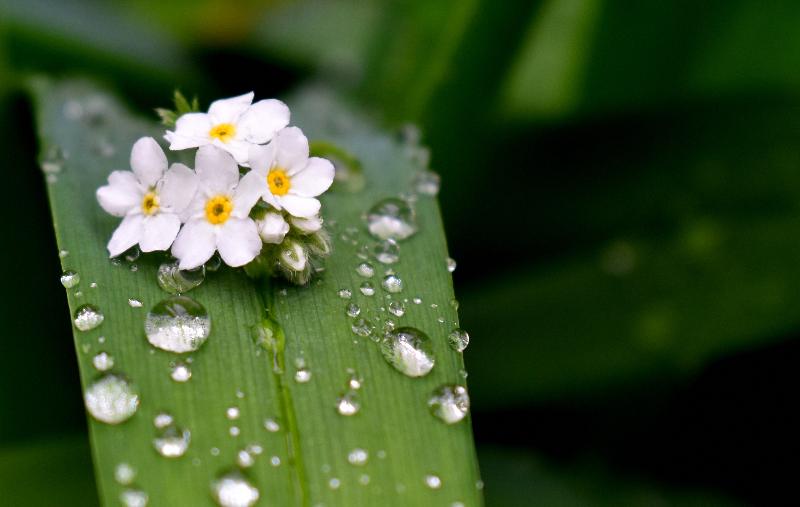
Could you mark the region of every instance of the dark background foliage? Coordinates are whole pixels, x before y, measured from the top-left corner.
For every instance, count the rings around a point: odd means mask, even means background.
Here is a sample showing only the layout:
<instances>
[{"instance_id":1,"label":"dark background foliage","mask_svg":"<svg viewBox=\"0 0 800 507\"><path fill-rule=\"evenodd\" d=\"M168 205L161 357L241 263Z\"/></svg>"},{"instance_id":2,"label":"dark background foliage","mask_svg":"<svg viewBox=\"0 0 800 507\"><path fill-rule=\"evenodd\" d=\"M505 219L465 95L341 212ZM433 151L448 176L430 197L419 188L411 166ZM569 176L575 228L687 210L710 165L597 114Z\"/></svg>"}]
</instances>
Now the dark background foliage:
<instances>
[{"instance_id":1,"label":"dark background foliage","mask_svg":"<svg viewBox=\"0 0 800 507\"><path fill-rule=\"evenodd\" d=\"M352 0L139 2L4 0L0 4L0 140L3 157L3 362L0 372L0 480L32 505L89 505L95 500L76 366L28 102L18 85L29 74L86 75L109 84L141 112L167 105L174 87L207 101L255 89L257 96L283 96L300 84L318 81L332 87L390 127L418 123L432 152L432 167L442 175L441 203L452 256L459 262L455 277L463 324L473 338L466 354L476 436L489 505L791 504L797 417L792 415L800 322L800 147L800 4L787 0L618 1L614 0L452 0L389 2Z\"/></svg>"}]
</instances>

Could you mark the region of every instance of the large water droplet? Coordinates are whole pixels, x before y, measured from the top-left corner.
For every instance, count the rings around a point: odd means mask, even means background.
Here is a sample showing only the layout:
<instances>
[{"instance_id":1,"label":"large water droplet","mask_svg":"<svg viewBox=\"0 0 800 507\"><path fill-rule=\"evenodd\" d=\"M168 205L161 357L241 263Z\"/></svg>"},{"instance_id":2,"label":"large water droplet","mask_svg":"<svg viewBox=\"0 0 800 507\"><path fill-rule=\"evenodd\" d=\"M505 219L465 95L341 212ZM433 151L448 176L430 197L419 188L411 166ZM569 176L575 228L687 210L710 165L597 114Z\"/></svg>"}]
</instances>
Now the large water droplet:
<instances>
[{"instance_id":1,"label":"large water droplet","mask_svg":"<svg viewBox=\"0 0 800 507\"><path fill-rule=\"evenodd\" d=\"M86 304L79 307L76 311L74 317L74 321L75 327L82 331L88 331L96 328L104 321L104 316L98 307L90 304Z\"/></svg>"},{"instance_id":2,"label":"large water droplet","mask_svg":"<svg viewBox=\"0 0 800 507\"><path fill-rule=\"evenodd\" d=\"M397 293L401 292L403 288L403 284L402 280L397 275L393 274L388 274L383 280L381 286L388 292L393 293Z\"/></svg>"},{"instance_id":3,"label":"large water droplet","mask_svg":"<svg viewBox=\"0 0 800 507\"><path fill-rule=\"evenodd\" d=\"M84 395L87 410L98 421L110 424L118 424L125 421L135 414L139 405L139 393L127 380L120 376L112 374L106 374L95 381L86 388Z\"/></svg>"},{"instance_id":4,"label":"large water droplet","mask_svg":"<svg viewBox=\"0 0 800 507\"><path fill-rule=\"evenodd\" d=\"M463 352L467 347L469 343L470 339L469 334L465 331L461 329L457 328L451 331L448 336L448 341L451 347L455 350L459 352Z\"/></svg>"},{"instance_id":5,"label":"large water droplet","mask_svg":"<svg viewBox=\"0 0 800 507\"><path fill-rule=\"evenodd\" d=\"M192 270L180 270L178 261L164 262L159 267L157 277L158 283L161 288L167 292L173 294L179 294L187 292L200 285L204 281L206 268L204 265Z\"/></svg>"},{"instance_id":6,"label":"large water droplet","mask_svg":"<svg viewBox=\"0 0 800 507\"><path fill-rule=\"evenodd\" d=\"M368 460L368 453L365 449L357 448L349 452L347 458L349 463L356 466L362 466L366 464Z\"/></svg>"},{"instance_id":7,"label":"large water droplet","mask_svg":"<svg viewBox=\"0 0 800 507\"><path fill-rule=\"evenodd\" d=\"M421 377L430 372L435 363L431 342L428 336L418 329L410 327L402 327L388 333L381 340L381 350L386 361L403 374L412 377Z\"/></svg>"},{"instance_id":8,"label":"large water droplet","mask_svg":"<svg viewBox=\"0 0 800 507\"><path fill-rule=\"evenodd\" d=\"M182 362L178 362L171 368L170 376L174 381L183 383L188 381L191 377L192 373L189 365Z\"/></svg>"},{"instance_id":9,"label":"large water droplet","mask_svg":"<svg viewBox=\"0 0 800 507\"><path fill-rule=\"evenodd\" d=\"M375 247L373 252L376 259L383 264L393 264L399 261L400 248L397 242L393 239L387 239L379 242Z\"/></svg>"},{"instance_id":10,"label":"large water droplet","mask_svg":"<svg viewBox=\"0 0 800 507\"><path fill-rule=\"evenodd\" d=\"M106 371L114 367L114 360L112 356L106 352L102 351L95 355L92 360L92 363L95 369L102 372Z\"/></svg>"},{"instance_id":11,"label":"large water droplet","mask_svg":"<svg viewBox=\"0 0 800 507\"><path fill-rule=\"evenodd\" d=\"M153 441L153 445L156 450L161 456L169 458L176 458L184 455L190 444L191 434L188 429L178 427L174 424L170 424L162 429Z\"/></svg>"},{"instance_id":12,"label":"large water droplet","mask_svg":"<svg viewBox=\"0 0 800 507\"><path fill-rule=\"evenodd\" d=\"M237 471L231 471L221 476L212 482L211 487L212 495L216 502L222 507L249 507L255 504L260 496L259 490L247 480L241 472Z\"/></svg>"},{"instance_id":13,"label":"large water droplet","mask_svg":"<svg viewBox=\"0 0 800 507\"><path fill-rule=\"evenodd\" d=\"M204 307L193 299L185 296L171 296L155 305L148 314L145 321L145 331L148 341L154 346L167 351L177 353L183 353L198 350L208 338L211 328L211 321Z\"/></svg>"},{"instance_id":14,"label":"large water droplet","mask_svg":"<svg viewBox=\"0 0 800 507\"><path fill-rule=\"evenodd\" d=\"M458 385L449 385L441 387L433 392L431 397L428 401L428 405L433 415L434 415L447 424L453 424L462 420L468 414L470 402L466 388Z\"/></svg>"},{"instance_id":15,"label":"large water droplet","mask_svg":"<svg viewBox=\"0 0 800 507\"><path fill-rule=\"evenodd\" d=\"M75 287L80 281L80 275L75 271L71 270L67 270L62 273L60 279L61 283L65 288L69 289Z\"/></svg>"},{"instance_id":16,"label":"large water droplet","mask_svg":"<svg viewBox=\"0 0 800 507\"><path fill-rule=\"evenodd\" d=\"M144 491L132 489L126 489L120 495L120 500L124 507L146 507L149 499L148 495Z\"/></svg>"},{"instance_id":17,"label":"large water droplet","mask_svg":"<svg viewBox=\"0 0 800 507\"><path fill-rule=\"evenodd\" d=\"M420 170L415 176L413 180L413 185L417 193L429 196L436 196L440 190L441 182L441 178L436 172L428 170Z\"/></svg>"},{"instance_id":18,"label":"large water droplet","mask_svg":"<svg viewBox=\"0 0 800 507\"><path fill-rule=\"evenodd\" d=\"M375 237L382 240L389 239L401 240L409 237L417 232L417 226L414 212L407 202L403 200L395 198L389 198L376 203L369 211L367 217L367 224L369 232Z\"/></svg>"}]
</instances>

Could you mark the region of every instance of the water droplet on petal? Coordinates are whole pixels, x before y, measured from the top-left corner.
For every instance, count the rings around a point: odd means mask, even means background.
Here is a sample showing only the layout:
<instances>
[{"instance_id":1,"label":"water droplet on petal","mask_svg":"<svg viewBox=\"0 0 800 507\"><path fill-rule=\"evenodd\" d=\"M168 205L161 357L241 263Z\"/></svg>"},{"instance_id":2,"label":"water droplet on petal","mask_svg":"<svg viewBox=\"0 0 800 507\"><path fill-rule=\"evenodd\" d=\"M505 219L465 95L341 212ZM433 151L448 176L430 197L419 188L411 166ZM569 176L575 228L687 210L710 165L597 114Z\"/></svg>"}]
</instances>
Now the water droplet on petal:
<instances>
[{"instance_id":1,"label":"water droplet on petal","mask_svg":"<svg viewBox=\"0 0 800 507\"><path fill-rule=\"evenodd\" d=\"M126 380L120 376L112 374L106 374L88 386L84 394L85 404L88 411L96 420L110 424L118 424L124 422L136 413L140 402L138 391Z\"/></svg>"},{"instance_id":2,"label":"water droplet on petal","mask_svg":"<svg viewBox=\"0 0 800 507\"><path fill-rule=\"evenodd\" d=\"M389 274L384 278L382 282L382 286L387 292L394 293L398 293L402 291L403 287L403 283L401 279L397 275L393 274Z\"/></svg>"},{"instance_id":3,"label":"water droplet on petal","mask_svg":"<svg viewBox=\"0 0 800 507\"><path fill-rule=\"evenodd\" d=\"M190 367L186 364L181 362L177 362L172 368L170 376L174 381L183 383L188 381L191 378L192 374Z\"/></svg>"},{"instance_id":4,"label":"water droplet on petal","mask_svg":"<svg viewBox=\"0 0 800 507\"><path fill-rule=\"evenodd\" d=\"M433 474L429 474L425 476L424 481L427 487L431 489L440 489L442 485L441 479L437 475Z\"/></svg>"},{"instance_id":5,"label":"water droplet on petal","mask_svg":"<svg viewBox=\"0 0 800 507\"><path fill-rule=\"evenodd\" d=\"M381 341L381 351L386 361L403 374L412 377L420 377L429 373L434 366L435 360L430 339L424 332L412 327L402 327L386 334Z\"/></svg>"},{"instance_id":6,"label":"water droplet on petal","mask_svg":"<svg viewBox=\"0 0 800 507\"><path fill-rule=\"evenodd\" d=\"M367 278L371 278L374 274L374 269L372 265L366 262L362 263L357 266L356 271L360 276Z\"/></svg>"},{"instance_id":7,"label":"water droplet on petal","mask_svg":"<svg viewBox=\"0 0 800 507\"><path fill-rule=\"evenodd\" d=\"M134 480L136 475L135 469L128 463L123 462L118 464L115 468L114 476L117 483L121 485L127 485L131 484Z\"/></svg>"},{"instance_id":8,"label":"water droplet on petal","mask_svg":"<svg viewBox=\"0 0 800 507\"><path fill-rule=\"evenodd\" d=\"M185 293L202 284L205 279L206 267L202 266L191 270L180 270L178 261L164 262L159 267L157 277L158 285L165 291L171 294L180 294Z\"/></svg>"},{"instance_id":9,"label":"water droplet on petal","mask_svg":"<svg viewBox=\"0 0 800 507\"><path fill-rule=\"evenodd\" d=\"M368 281L366 281L361 284L359 289L362 294L366 296L373 296L375 293L375 289L372 283Z\"/></svg>"},{"instance_id":10,"label":"water droplet on petal","mask_svg":"<svg viewBox=\"0 0 800 507\"><path fill-rule=\"evenodd\" d=\"M456 270L457 264L455 260L449 257L446 260L446 265L448 272L452 273Z\"/></svg>"},{"instance_id":11,"label":"water droplet on petal","mask_svg":"<svg viewBox=\"0 0 800 507\"><path fill-rule=\"evenodd\" d=\"M451 331L448 336L448 341L451 347L455 350L459 352L463 352L467 347L469 343L470 339L469 334L465 331L461 329L457 328Z\"/></svg>"},{"instance_id":12,"label":"water droplet on petal","mask_svg":"<svg viewBox=\"0 0 800 507\"><path fill-rule=\"evenodd\" d=\"M441 182L441 178L436 172L428 170L420 170L415 176L413 180L413 186L417 193L429 196L436 196L440 190Z\"/></svg>"},{"instance_id":13,"label":"water droplet on petal","mask_svg":"<svg viewBox=\"0 0 800 507\"><path fill-rule=\"evenodd\" d=\"M400 199L394 198L389 198L376 203L369 211L367 215L367 224L369 232L375 237L382 240L389 239L402 240L411 236L417 232L417 227L415 213L408 203Z\"/></svg>"},{"instance_id":14,"label":"water droplet on petal","mask_svg":"<svg viewBox=\"0 0 800 507\"><path fill-rule=\"evenodd\" d=\"M347 457L349 463L356 466L362 466L366 464L368 460L368 453L366 450L359 448L351 450Z\"/></svg>"},{"instance_id":15,"label":"water droplet on petal","mask_svg":"<svg viewBox=\"0 0 800 507\"><path fill-rule=\"evenodd\" d=\"M468 414L470 402L466 388L458 385L443 386L433 392L431 398L427 401L432 414L447 424L453 424L459 422Z\"/></svg>"},{"instance_id":16,"label":"water droplet on petal","mask_svg":"<svg viewBox=\"0 0 800 507\"><path fill-rule=\"evenodd\" d=\"M86 304L79 307L76 311L74 317L74 321L75 327L82 331L88 331L96 328L104 321L104 316L97 306Z\"/></svg>"},{"instance_id":17,"label":"water droplet on petal","mask_svg":"<svg viewBox=\"0 0 800 507\"><path fill-rule=\"evenodd\" d=\"M72 270L67 270L62 273L60 279L61 283L65 288L69 289L75 287L80 281L80 275L76 272Z\"/></svg>"},{"instance_id":18,"label":"water droplet on petal","mask_svg":"<svg viewBox=\"0 0 800 507\"><path fill-rule=\"evenodd\" d=\"M92 363L95 369L102 372L106 371L114 367L114 360L112 356L106 352L102 351L95 355L92 360Z\"/></svg>"},{"instance_id":19,"label":"water droplet on petal","mask_svg":"<svg viewBox=\"0 0 800 507\"><path fill-rule=\"evenodd\" d=\"M250 507L256 503L260 496L259 490L247 480L241 472L237 471L231 471L214 480L211 485L212 496L220 507Z\"/></svg>"},{"instance_id":20,"label":"water droplet on petal","mask_svg":"<svg viewBox=\"0 0 800 507\"><path fill-rule=\"evenodd\" d=\"M193 299L185 296L171 296L155 305L147 315L145 322L145 331L148 341L154 346L163 350L176 353L183 353L198 350L208 338L211 328L211 321L204 307Z\"/></svg>"}]
</instances>

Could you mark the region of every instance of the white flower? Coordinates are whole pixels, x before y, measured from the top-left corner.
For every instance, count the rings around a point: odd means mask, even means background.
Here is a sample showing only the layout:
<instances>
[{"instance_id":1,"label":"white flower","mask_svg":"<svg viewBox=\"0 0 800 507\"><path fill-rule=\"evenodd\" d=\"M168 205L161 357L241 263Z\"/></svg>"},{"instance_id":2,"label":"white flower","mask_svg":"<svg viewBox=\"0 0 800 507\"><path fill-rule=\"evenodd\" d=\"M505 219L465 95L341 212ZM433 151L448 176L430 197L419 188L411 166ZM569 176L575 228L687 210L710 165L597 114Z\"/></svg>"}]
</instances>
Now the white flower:
<instances>
[{"instance_id":1,"label":"white flower","mask_svg":"<svg viewBox=\"0 0 800 507\"><path fill-rule=\"evenodd\" d=\"M290 227L281 213L273 211L269 211L260 219L256 221L261 239L266 243L278 244L282 242L285 236L289 231Z\"/></svg>"},{"instance_id":2,"label":"white flower","mask_svg":"<svg viewBox=\"0 0 800 507\"><path fill-rule=\"evenodd\" d=\"M249 263L259 254L262 244L255 222L247 216L258 198L257 193L246 187L244 181L239 181L238 167L232 156L213 146L203 146L197 151L195 165L198 183L198 189L187 210L187 220L173 244L172 253L180 262L179 269L193 269L208 261L216 250L228 266L237 267Z\"/></svg>"},{"instance_id":3,"label":"white flower","mask_svg":"<svg viewBox=\"0 0 800 507\"><path fill-rule=\"evenodd\" d=\"M241 96L218 100L211 104L207 113L186 113L178 118L175 127L175 131L167 131L165 137L170 143L170 150L179 150L212 144L230 153L240 165L247 165L250 146L269 142L276 132L288 125L290 117L289 108L282 102L275 99L262 100L252 104L254 93L250 92Z\"/></svg>"},{"instance_id":4,"label":"white flower","mask_svg":"<svg viewBox=\"0 0 800 507\"><path fill-rule=\"evenodd\" d=\"M125 217L113 234L107 246L110 256L115 257L137 244L143 252L168 249L178 233L181 223L180 214L190 202L197 188L196 176L186 165L174 164L167 171L167 159L163 151L152 137L142 137L134 145L131 152L130 163L133 171L113 171L108 178L108 185L99 188L95 194L102 208L111 215Z\"/></svg>"},{"instance_id":5,"label":"white flower","mask_svg":"<svg viewBox=\"0 0 800 507\"><path fill-rule=\"evenodd\" d=\"M319 215L308 218L290 217L291 226L293 226L304 234L311 234L317 232L322 228L323 222L321 217Z\"/></svg>"},{"instance_id":6,"label":"white flower","mask_svg":"<svg viewBox=\"0 0 800 507\"><path fill-rule=\"evenodd\" d=\"M261 197L269 204L279 210L285 209L291 215L302 218L310 218L318 214L321 204L316 198L331 186L334 176L334 167L328 160L316 157L309 158L309 148L307 139L299 128L289 126L279 131L268 145L250 147L250 163L252 170L242 178L248 181L248 185L258 189Z\"/></svg>"}]
</instances>

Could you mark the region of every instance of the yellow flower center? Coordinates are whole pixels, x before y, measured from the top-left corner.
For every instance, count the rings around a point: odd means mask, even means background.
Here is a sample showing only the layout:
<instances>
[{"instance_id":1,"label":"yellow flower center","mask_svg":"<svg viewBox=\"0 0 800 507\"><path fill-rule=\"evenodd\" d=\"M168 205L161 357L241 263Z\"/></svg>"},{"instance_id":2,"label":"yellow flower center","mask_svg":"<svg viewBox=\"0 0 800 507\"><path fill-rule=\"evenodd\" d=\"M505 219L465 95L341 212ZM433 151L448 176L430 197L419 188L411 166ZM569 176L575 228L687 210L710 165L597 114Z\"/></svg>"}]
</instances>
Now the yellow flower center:
<instances>
[{"instance_id":1,"label":"yellow flower center","mask_svg":"<svg viewBox=\"0 0 800 507\"><path fill-rule=\"evenodd\" d=\"M289 178L284 170L280 168L277 168L270 171L267 176L267 182L270 190L273 195L283 196L288 193L288 192L291 187L291 183Z\"/></svg>"},{"instance_id":2,"label":"yellow flower center","mask_svg":"<svg viewBox=\"0 0 800 507\"><path fill-rule=\"evenodd\" d=\"M229 123L220 123L222 124L215 125L209 132L210 137L218 139L224 143L229 142L235 136L236 132L236 125Z\"/></svg>"},{"instance_id":3,"label":"yellow flower center","mask_svg":"<svg viewBox=\"0 0 800 507\"><path fill-rule=\"evenodd\" d=\"M147 192L143 198L141 206L142 208L142 212L146 215L151 215L157 212L159 208L159 200L157 194L153 192Z\"/></svg>"},{"instance_id":4,"label":"yellow flower center","mask_svg":"<svg viewBox=\"0 0 800 507\"><path fill-rule=\"evenodd\" d=\"M219 195L208 199L205 209L207 221L215 225L221 224L227 221L233 209L233 205L230 197Z\"/></svg>"}]
</instances>

